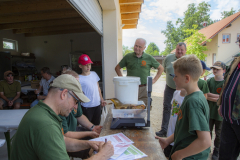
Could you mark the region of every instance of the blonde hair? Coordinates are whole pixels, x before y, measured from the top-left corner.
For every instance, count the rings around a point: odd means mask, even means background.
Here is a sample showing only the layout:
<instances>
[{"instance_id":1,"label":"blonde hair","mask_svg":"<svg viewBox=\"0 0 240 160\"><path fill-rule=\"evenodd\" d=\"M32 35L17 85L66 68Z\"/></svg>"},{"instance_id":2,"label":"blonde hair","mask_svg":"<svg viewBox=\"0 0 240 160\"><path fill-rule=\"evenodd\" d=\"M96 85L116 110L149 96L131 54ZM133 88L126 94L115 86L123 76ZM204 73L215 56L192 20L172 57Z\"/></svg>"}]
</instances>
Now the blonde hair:
<instances>
[{"instance_id":1,"label":"blonde hair","mask_svg":"<svg viewBox=\"0 0 240 160\"><path fill-rule=\"evenodd\" d=\"M180 58L173 63L173 67L175 71L176 71L182 75L186 75L186 74L190 75L191 78L195 81L197 81L201 75L203 71L201 63L199 59L194 55L187 55Z\"/></svg>"},{"instance_id":2,"label":"blonde hair","mask_svg":"<svg viewBox=\"0 0 240 160\"><path fill-rule=\"evenodd\" d=\"M78 73L74 72L76 71L71 70L67 70L63 72L63 74L67 74L71 75L76 78L80 77L79 76Z\"/></svg>"}]
</instances>

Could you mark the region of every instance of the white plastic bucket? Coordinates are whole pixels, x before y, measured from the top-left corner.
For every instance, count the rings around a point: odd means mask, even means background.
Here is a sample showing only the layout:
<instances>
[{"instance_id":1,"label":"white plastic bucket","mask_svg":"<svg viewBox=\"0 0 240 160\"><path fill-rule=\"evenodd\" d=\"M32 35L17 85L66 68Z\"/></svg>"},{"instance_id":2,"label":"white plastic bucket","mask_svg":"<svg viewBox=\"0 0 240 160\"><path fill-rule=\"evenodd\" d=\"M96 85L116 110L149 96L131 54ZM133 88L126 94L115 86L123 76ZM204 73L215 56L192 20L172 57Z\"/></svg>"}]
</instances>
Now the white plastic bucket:
<instances>
[{"instance_id":1,"label":"white plastic bucket","mask_svg":"<svg viewBox=\"0 0 240 160\"><path fill-rule=\"evenodd\" d=\"M113 80L115 88L115 98L116 98L122 102L122 103L127 104L138 104L138 94L140 82L140 77L134 77L129 76L125 77L114 77Z\"/></svg>"}]
</instances>

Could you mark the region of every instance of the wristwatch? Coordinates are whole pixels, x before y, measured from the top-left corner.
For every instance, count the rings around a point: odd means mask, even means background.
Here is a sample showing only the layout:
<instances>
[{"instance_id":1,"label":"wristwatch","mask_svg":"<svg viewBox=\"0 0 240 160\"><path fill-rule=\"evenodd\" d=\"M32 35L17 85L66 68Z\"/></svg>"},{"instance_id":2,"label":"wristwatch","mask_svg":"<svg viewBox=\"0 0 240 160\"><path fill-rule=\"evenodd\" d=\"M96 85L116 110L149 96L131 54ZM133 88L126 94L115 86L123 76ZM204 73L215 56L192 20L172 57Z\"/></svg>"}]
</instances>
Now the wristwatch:
<instances>
[{"instance_id":1,"label":"wristwatch","mask_svg":"<svg viewBox=\"0 0 240 160\"><path fill-rule=\"evenodd\" d=\"M92 131L95 126L94 124L90 129Z\"/></svg>"}]
</instances>

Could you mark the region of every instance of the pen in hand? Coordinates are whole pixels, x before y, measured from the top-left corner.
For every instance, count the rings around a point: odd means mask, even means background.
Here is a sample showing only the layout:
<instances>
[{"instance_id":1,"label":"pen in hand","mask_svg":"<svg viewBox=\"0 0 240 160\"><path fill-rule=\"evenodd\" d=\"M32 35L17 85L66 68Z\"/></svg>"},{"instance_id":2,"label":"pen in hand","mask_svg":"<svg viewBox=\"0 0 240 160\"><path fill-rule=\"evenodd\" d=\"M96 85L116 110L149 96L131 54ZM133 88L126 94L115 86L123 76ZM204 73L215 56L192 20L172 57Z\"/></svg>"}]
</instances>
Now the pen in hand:
<instances>
[{"instance_id":1,"label":"pen in hand","mask_svg":"<svg viewBox=\"0 0 240 160\"><path fill-rule=\"evenodd\" d=\"M105 145L107 142L107 138L105 138Z\"/></svg>"}]
</instances>

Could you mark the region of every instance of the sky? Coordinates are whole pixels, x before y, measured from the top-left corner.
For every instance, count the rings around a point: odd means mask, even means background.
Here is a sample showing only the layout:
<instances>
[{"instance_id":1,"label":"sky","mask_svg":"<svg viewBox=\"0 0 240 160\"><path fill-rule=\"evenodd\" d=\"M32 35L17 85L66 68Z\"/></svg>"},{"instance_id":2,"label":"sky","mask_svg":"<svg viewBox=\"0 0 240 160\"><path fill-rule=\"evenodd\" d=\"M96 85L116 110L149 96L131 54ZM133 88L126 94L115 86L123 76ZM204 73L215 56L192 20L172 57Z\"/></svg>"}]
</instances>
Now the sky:
<instances>
[{"instance_id":1,"label":"sky","mask_svg":"<svg viewBox=\"0 0 240 160\"><path fill-rule=\"evenodd\" d=\"M138 22L137 29L123 29L123 45L130 47L134 46L134 43L137 38L144 38L147 42L147 46L150 42L154 42L159 48L161 53L165 48L164 42L167 38L160 32L166 29L167 21L172 21L174 25L178 18L183 18L185 10L186 11L189 4L194 3L197 5L204 1L204 0L144 0L140 14L140 18ZM211 5L210 12L210 18L213 20L221 20L221 12L226 11L230 11L232 8L237 11L240 9L240 0L205 0L207 2Z\"/></svg>"}]
</instances>

